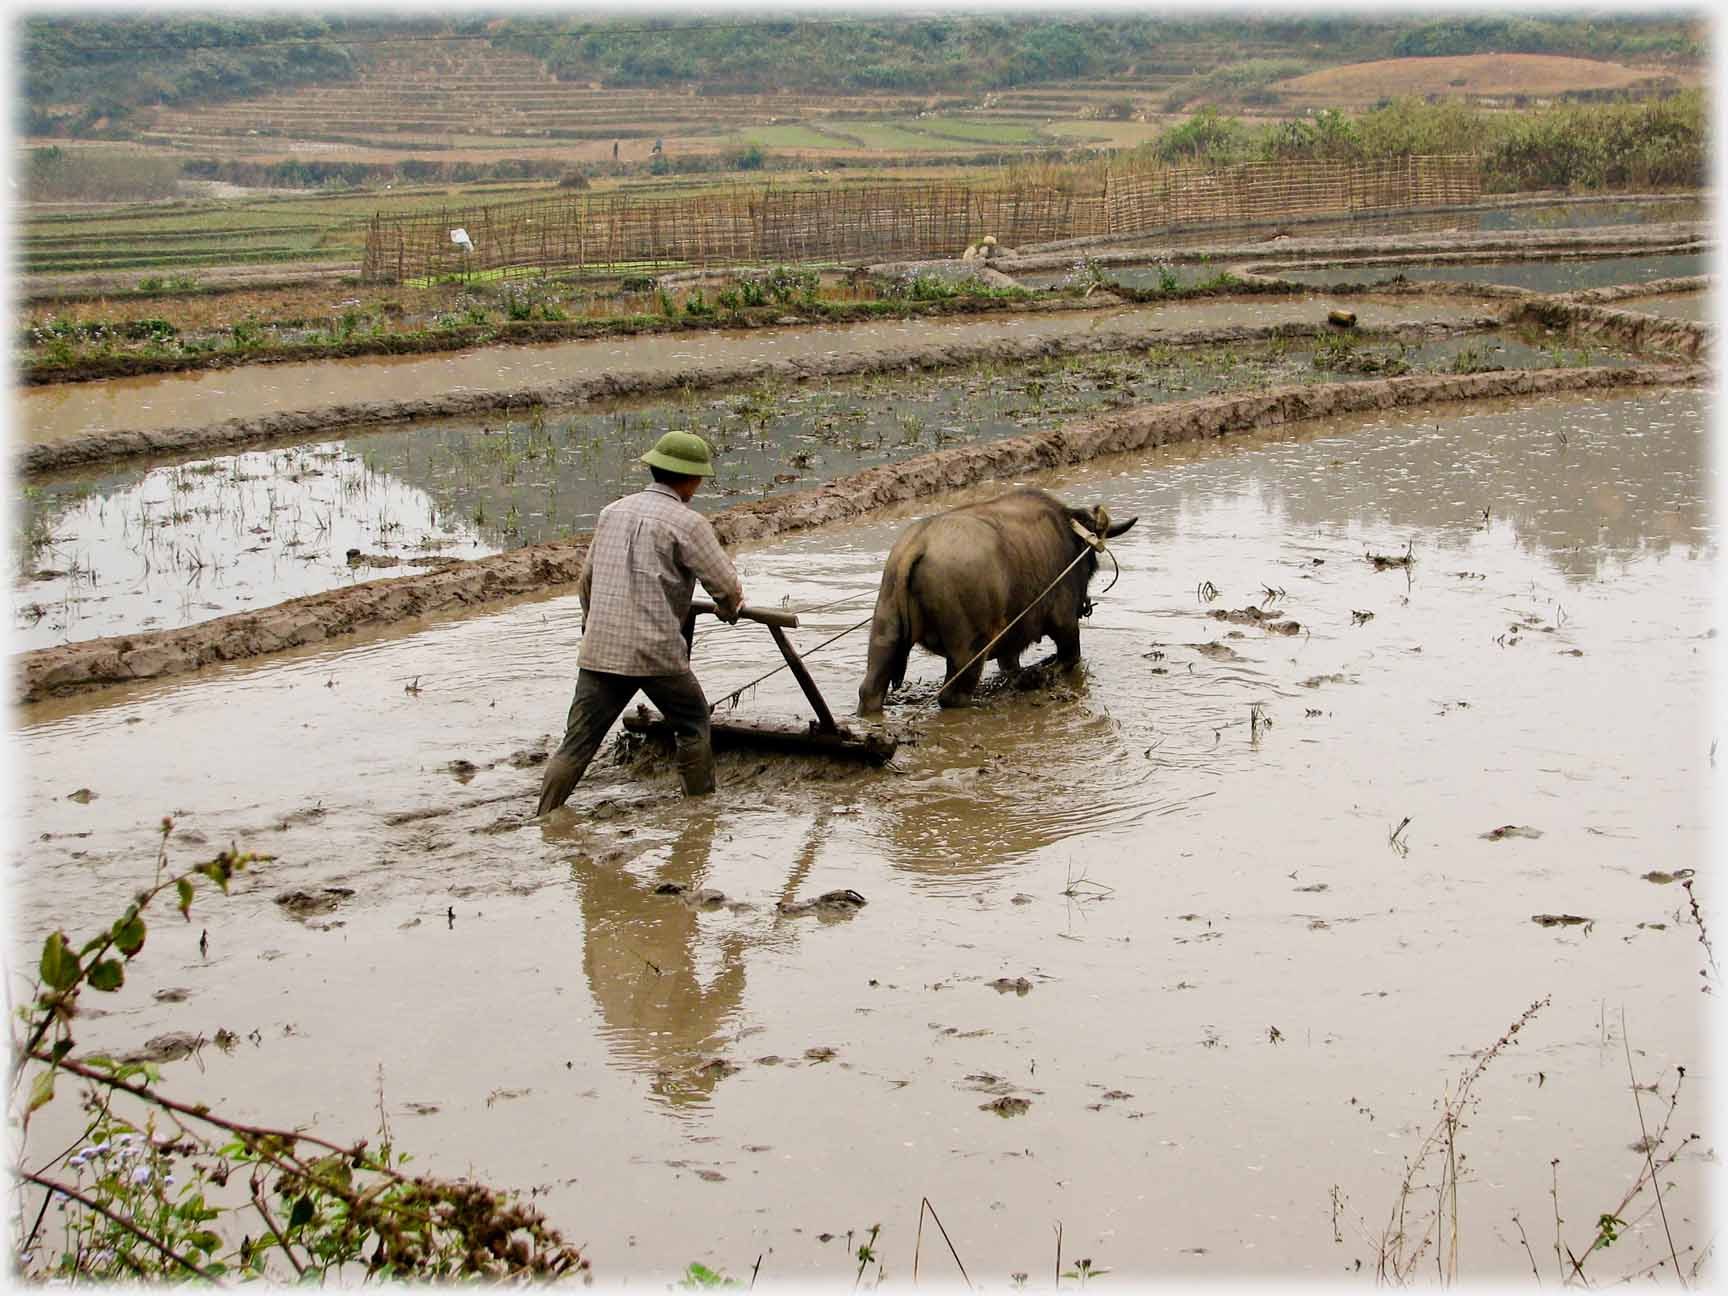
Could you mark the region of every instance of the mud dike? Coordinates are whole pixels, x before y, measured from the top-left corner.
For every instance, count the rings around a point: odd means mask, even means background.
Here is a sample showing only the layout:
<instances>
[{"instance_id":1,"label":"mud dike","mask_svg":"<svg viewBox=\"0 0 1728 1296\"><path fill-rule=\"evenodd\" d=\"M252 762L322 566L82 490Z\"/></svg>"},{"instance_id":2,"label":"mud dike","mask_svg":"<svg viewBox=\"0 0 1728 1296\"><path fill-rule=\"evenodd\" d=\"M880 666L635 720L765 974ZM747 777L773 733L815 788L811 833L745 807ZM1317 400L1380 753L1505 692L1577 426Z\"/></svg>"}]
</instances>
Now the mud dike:
<instances>
[{"instance_id":1,"label":"mud dike","mask_svg":"<svg viewBox=\"0 0 1728 1296\"><path fill-rule=\"evenodd\" d=\"M1528 230L1487 233L1456 232L1444 236L1324 237L1302 238L1284 233L1253 242L1225 243L1203 247L1178 246L1147 240L1101 244L1088 240L1023 248L981 264L1007 277L1068 269L1081 257L1099 268L1130 266L1153 261L1175 264L1212 263L1234 270L1243 263L1312 261L1319 265L1364 264L1394 260L1493 262L1616 254L1653 256L1703 250L1710 244L1709 227L1697 222L1673 222L1608 233L1602 230ZM929 260L888 262L869 267L873 274L886 277L937 271L944 267L976 268L980 263Z\"/></svg>"},{"instance_id":2,"label":"mud dike","mask_svg":"<svg viewBox=\"0 0 1728 1296\"><path fill-rule=\"evenodd\" d=\"M1709 366L1691 364L1499 371L1454 376L1421 376L1273 389L1266 392L1134 408L992 443L958 447L863 471L804 492L739 505L710 516L723 543L758 541L832 523L858 519L874 510L1021 473L1077 464L1100 457L1354 412L1636 386L1700 384L1713 379ZM530 546L429 573L373 581L195 625L34 650L17 658L17 699L23 703L108 685L168 678L297 646L317 644L421 615L493 604L575 583L586 551L586 538Z\"/></svg>"}]
</instances>

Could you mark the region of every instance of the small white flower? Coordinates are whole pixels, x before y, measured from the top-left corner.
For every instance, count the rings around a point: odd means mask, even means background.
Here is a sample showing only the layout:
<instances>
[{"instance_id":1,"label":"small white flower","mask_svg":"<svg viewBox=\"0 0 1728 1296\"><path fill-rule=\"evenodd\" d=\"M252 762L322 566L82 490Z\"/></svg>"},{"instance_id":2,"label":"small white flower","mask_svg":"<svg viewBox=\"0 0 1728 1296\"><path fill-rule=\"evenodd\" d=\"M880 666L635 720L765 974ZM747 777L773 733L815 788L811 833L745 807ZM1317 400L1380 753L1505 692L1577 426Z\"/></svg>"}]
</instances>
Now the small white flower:
<instances>
[{"instance_id":1,"label":"small white flower","mask_svg":"<svg viewBox=\"0 0 1728 1296\"><path fill-rule=\"evenodd\" d=\"M111 1150L111 1145L107 1140L92 1146L89 1150L93 1155L104 1156L108 1155Z\"/></svg>"},{"instance_id":2,"label":"small white flower","mask_svg":"<svg viewBox=\"0 0 1728 1296\"><path fill-rule=\"evenodd\" d=\"M152 1173L148 1166L139 1166L133 1169L129 1177L131 1183L135 1186L143 1186L149 1183L152 1177Z\"/></svg>"},{"instance_id":3,"label":"small white flower","mask_svg":"<svg viewBox=\"0 0 1728 1296\"><path fill-rule=\"evenodd\" d=\"M80 1151L69 1158L68 1164L71 1168L80 1169L90 1160L88 1152Z\"/></svg>"}]
</instances>

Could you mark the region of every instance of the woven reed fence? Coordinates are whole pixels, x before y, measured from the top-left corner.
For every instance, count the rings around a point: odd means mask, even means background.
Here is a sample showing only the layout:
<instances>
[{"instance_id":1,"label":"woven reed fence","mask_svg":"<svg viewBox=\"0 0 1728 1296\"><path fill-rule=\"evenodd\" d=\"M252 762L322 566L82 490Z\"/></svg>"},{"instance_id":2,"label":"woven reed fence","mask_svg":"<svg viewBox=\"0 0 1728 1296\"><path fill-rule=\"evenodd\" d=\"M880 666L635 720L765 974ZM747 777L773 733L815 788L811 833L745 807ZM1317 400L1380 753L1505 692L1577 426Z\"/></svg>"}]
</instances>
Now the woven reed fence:
<instances>
[{"instance_id":1,"label":"woven reed fence","mask_svg":"<svg viewBox=\"0 0 1728 1296\"><path fill-rule=\"evenodd\" d=\"M832 189L769 186L666 198L578 195L417 215L371 218L361 272L368 281L402 282L440 276L651 273L665 269L787 262L850 262L954 256L988 232L1007 247L1103 234L1131 234L1172 226L1457 204L1480 197L1480 165L1474 157L1417 158L1383 163L1260 163L1220 169L1185 168L1109 173L1101 190L1053 186L1026 188L928 183ZM456 228L467 231L473 250L460 249L450 238Z\"/></svg>"},{"instance_id":2,"label":"woven reed fence","mask_svg":"<svg viewBox=\"0 0 1728 1296\"><path fill-rule=\"evenodd\" d=\"M1480 161L1472 156L1416 156L1375 162L1250 163L1226 168L1185 168L1110 173L1105 195L1107 233L1128 234L1172 226L1225 222L1237 223L1473 203L1481 197Z\"/></svg>"}]
</instances>

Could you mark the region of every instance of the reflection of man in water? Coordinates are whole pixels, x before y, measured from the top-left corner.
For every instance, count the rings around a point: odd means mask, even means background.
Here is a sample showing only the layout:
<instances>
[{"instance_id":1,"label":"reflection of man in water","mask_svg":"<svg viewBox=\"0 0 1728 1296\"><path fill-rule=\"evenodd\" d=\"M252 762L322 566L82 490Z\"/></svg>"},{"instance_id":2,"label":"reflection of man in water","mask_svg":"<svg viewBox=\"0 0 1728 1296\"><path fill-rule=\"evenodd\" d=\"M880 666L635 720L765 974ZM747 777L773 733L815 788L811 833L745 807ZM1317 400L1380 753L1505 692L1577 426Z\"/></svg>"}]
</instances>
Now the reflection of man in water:
<instances>
[{"instance_id":1,"label":"reflection of man in water","mask_svg":"<svg viewBox=\"0 0 1728 1296\"><path fill-rule=\"evenodd\" d=\"M724 1072L709 1065L737 1035L736 1024L743 1011L747 952L772 940L781 948L796 937L796 928L743 929L736 914L700 914L684 899L707 879L719 817L711 803L693 803L670 812L689 815L654 878L643 880L615 862L579 855L571 864L583 918L583 969L603 1023L600 1032L612 1056L623 1065L649 1074L653 1093L676 1108L702 1105ZM828 840L828 812L818 809L780 887L780 901L790 901L805 886ZM656 894L656 888L670 882L682 888L683 894Z\"/></svg>"},{"instance_id":2,"label":"reflection of man in water","mask_svg":"<svg viewBox=\"0 0 1728 1296\"><path fill-rule=\"evenodd\" d=\"M700 1068L722 1045L722 1032L739 1011L745 987L745 932L722 927L717 941L719 969L699 979L697 965L701 947L700 916L677 895L655 894L656 886L669 881L694 891L706 876L716 825L714 812L692 807L689 820L655 879L643 880L615 864L580 856L572 865L584 919L583 969L603 1021L608 1047L627 1065L651 1074L654 1091L675 1106L703 1101L720 1075ZM702 958L705 972L713 967L710 959Z\"/></svg>"},{"instance_id":3,"label":"reflection of man in water","mask_svg":"<svg viewBox=\"0 0 1728 1296\"><path fill-rule=\"evenodd\" d=\"M708 443L690 432L666 432L643 458L655 480L643 490L603 508L577 584L585 616L578 679L563 742L547 764L537 814L543 815L565 804L609 730L638 691L644 692L672 725L677 735L677 764L687 795L701 795L715 790L708 703L689 663L688 620L695 582L700 579L724 620L735 621L743 602L743 589L708 520L688 505L704 478L713 472Z\"/></svg>"}]
</instances>

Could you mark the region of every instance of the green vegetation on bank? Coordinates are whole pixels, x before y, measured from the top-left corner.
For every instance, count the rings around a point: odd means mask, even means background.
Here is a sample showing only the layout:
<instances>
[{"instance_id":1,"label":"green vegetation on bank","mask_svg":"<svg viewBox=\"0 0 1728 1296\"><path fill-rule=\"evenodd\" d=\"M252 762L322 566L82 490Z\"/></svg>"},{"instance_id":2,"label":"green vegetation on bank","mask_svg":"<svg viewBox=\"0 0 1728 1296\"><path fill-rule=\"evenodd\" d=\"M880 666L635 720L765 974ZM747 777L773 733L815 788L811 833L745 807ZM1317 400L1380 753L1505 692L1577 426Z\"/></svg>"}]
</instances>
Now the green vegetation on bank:
<instances>
[{"instance_id":1,"label":"green vegetation on bank","mask_svg":"<svg viewBox=\"0 0 1728 1296\"><path fill-rule=\"evenodd\" d=\"M1701 186L1707 182L1709 155L1704 92L1693 89L1666 99L1593 105L1559 105L1513 112L1475 108L1456 102L1401 100L1356 116L1327 109L1303 119L1260 126L1207 109L1127 154L1130 163L1219 166L1251 161L1299 159L1365 161L1420 155L1473 154L1483 158L1484 189L1499 193L1546 189L1599 190Z\"/></svg>"},{"instance_id":2,"label":"green vegetation on bank","mask_svg":"<svg viewBox=\"0 0 1728 1296\"><path fill-rule=\"evenodd\" d=\"M226 367L233 364L434 353L497 343L535 343L672 331L762 327L793 310L814 324L1031 308L1062 309L1102 288L1127 301L1147 302L1288 292L1283 285L1245 282L1224 271L1185 286L1168 273L1157 287L1138 288L1110 280L1084 257L1064 282L1044 291L988 286L977 280L954 282L930 273L909 273L871 287L823 288L817 271L783 266L736 276L727 286L667 290L646 275L626 276L626 290L597 292L556 280L482 276L448 286L450 295L435 312L410 318L397 302L353 307L315 319L247 319L226 328L181 328L167 318L46 318L21 328L16 335L18 377L25 385ZM174 287L152 276L140 282L140 292Z\"/></svg>"}]
</instances>

